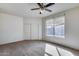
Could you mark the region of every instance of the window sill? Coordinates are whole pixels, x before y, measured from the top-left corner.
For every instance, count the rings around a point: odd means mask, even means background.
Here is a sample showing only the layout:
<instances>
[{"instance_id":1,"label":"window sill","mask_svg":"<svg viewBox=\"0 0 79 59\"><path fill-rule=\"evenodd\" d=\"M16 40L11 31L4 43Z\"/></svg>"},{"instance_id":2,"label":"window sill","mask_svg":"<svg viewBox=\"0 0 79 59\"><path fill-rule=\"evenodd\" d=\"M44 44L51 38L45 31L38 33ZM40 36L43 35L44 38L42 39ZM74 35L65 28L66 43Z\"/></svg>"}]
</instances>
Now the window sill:
<instances>
[{"instance_id":1,"label":"window sill","mask_svg":"<svg viewBox=\"0 0 79 59\"><path fill-rule=\"evenodd\" d=\"M45 36L53 37L55 35L47 35Z\"/></svg>"},{"instance_id":2,"label":"window sill","mask_svg":"<svg viewBox=\"0 0 79 59\"><path fill-rule=\"evenodd\" d=\"M66 38L63 36L53 36L55 37L62 38Z\"/></svg>"},{"instance_id":3,"label":"window sill","mask_svg":"<svg viewBox=\"0 0 79 59\"><path fill-rule=\"evenodd\" d=\"M51 35L47 35L47 37L51 37L62 38L66 38L63 36L59 36Z\"/></svg>"}]
</instances>

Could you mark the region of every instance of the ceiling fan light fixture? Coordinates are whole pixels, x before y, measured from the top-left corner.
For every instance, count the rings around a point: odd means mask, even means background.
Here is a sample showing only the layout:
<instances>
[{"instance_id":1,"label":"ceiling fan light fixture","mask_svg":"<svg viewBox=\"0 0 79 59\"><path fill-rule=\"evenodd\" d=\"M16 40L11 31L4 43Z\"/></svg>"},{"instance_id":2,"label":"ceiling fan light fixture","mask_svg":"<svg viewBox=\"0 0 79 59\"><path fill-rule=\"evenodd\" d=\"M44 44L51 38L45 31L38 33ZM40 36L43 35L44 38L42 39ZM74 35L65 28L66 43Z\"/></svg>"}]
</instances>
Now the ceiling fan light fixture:
<instances>
[{"instance_id":1,"label":"ceiling fan light fixture","mask_svg":"<svg viewBox=\"0 0 79 59\"><path fill-rule=\"evenodd\" d=\"M43 10L39 11L42 13L43 13Z\"/></svg>"},{"instance_id":2,"label":"ceiling fan light fixture","mask_svg":"<svg viewBox=\"0 0 79 59\"><path fill-rule=\"evenodd\" d=\"M44 13L43 12L43 10L40 10L40 14Z\"/></svg>"}]
</instances>

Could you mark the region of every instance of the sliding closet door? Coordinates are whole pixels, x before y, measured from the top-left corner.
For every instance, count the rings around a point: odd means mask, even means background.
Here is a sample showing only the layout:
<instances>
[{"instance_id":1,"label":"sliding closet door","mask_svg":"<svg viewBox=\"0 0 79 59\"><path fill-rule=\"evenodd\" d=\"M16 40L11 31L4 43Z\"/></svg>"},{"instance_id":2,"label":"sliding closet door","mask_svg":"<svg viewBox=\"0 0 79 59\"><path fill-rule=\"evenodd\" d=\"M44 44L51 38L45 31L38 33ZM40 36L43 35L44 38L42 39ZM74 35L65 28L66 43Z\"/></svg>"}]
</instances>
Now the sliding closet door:
<instances>
[{"instance_id":1,"label":"sliding closet door","mask_svg":"<svg viewBox=\"0 0 79 59\"><path fill-rule=\"evenodd\" d=\"M42 39L42 25L40 24L24 24L24 39L27 40L38 40Z\"/></svg>"},{"instance_id":2,"label":"sliding closet door","mask_svg":"<svg viewBox=\"0 0 79 59\"><path fill-rule=\"evenodd\" d=\"M38 40L38 35L39 37L38 32L38 24L32 24L31 27L31 39L34 40Z\"/></svg>"},{"instance_id":3,"label":"sliding closet door","mask_svg":"<svg viewBox=\"0 0 79 59\"><path fill-rule=\"evenodd\" d=\"M24 24L24 39L29 40L31 39L31 24Z\"/></svg>"},{"instance_id":4,"label":"sliding closet door","mask_svg":"<svg viewBox=\"0 0 79 59\"><path fill-rule=\"evenodd\" d=\"M38 39L41 40L42 38L42 25L40 24L38 24Z\"/></svg>"}]
</instances>

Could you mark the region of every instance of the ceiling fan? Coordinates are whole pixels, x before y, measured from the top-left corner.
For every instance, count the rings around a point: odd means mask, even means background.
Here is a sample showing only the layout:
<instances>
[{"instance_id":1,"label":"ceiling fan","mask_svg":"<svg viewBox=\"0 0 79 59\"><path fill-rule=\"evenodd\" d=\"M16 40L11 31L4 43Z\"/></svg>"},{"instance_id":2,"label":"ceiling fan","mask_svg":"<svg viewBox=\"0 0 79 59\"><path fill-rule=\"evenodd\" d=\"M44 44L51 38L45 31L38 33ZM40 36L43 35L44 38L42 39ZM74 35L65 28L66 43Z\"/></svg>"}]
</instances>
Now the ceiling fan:
<instances>
[{"instance_id":1,"label":"ceiling fan","mask_svg":"<svg viewBox=\"0 0 79 59\"><path fill-rule=\"evenodd\" d=\"M52 12L52 10L46 8L48 7L55 4L56 3L49 3L45 5L43 4L45 3L38 3L36 4L40 7L38 8L34 8L30 10L40 10L40 13L38 14L42 14L43 10L50 12Z\"/></svg>"}]
</instances>

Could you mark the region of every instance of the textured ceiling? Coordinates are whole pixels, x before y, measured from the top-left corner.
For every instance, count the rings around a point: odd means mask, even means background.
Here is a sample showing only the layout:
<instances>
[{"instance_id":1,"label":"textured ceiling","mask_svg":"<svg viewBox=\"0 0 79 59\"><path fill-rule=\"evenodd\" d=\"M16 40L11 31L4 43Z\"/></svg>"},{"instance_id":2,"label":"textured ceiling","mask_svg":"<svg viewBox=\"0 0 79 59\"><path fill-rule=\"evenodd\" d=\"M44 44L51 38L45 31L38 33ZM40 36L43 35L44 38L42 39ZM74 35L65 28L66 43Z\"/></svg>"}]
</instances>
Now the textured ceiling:
<instances>
[{"instance_id":1,"label":"textured ceiling","mask_svg":"<svg viewBox=\"0 0 79 59\"><path fill-rule=\"evenodd\" d=\"M50 12L45 11L44 10L42 14L39 14L39 12L40 10L31 11L30 9L34 8L39 7L36 3L0 3L0 12L2 12L15 15L25 17L45 17L55 13L63 11L74 7L79 6L79 4L75 3L56 3L56 4L49 7L47 8L53 11L49 13Z\"/></svg>"}]
</instances>

